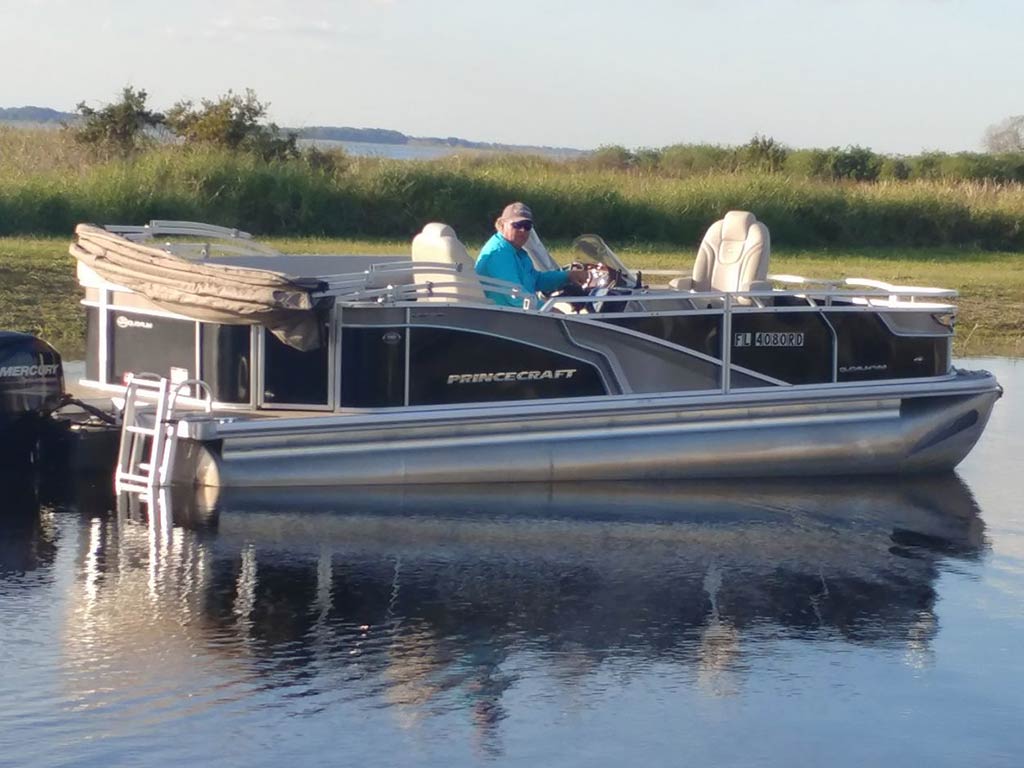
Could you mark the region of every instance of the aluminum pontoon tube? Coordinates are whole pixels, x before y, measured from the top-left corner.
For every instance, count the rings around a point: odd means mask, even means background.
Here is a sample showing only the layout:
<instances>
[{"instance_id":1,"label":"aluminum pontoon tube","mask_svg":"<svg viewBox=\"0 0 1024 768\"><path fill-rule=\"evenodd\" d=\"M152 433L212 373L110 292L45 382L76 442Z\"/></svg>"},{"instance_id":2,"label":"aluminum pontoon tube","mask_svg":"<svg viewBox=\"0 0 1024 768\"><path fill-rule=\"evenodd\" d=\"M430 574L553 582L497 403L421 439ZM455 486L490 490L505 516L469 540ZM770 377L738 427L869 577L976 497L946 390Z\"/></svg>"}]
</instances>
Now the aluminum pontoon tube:
<instances>
[{"instance_id":1,"label":"aluminum pontoon tube","mask_svg":"<svg viewBox=\"0 0 1024 768\"><path fill-rule=\"evenodd\" d=\"M953 469L976 443L1002 390L988 373L971 373L950 381L946 388L930 384L928 393L888 394L892 387L879 387L875 394L843 398L827 395L763 399L737 398L732 402L650 405L652 399L619 400L614 408L559 413L520 404L469 410L436 409L389 414L290 419L241 420L207 429L208 444L193 442L175 477L181 482L230 487L521 482L559 482L598 479L632 480L910 473ZM196 433L212 425L193 424Z\"/></svg>"}]
</instances>

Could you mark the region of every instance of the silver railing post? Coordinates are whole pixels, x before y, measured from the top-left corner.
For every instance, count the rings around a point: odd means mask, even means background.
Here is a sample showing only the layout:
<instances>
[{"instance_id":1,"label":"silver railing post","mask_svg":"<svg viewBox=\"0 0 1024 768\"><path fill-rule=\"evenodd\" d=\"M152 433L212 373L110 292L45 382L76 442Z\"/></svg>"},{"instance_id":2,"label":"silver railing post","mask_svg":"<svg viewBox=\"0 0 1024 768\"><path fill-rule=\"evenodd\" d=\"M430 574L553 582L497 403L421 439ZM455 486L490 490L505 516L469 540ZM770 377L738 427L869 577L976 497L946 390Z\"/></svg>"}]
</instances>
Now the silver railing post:
<instances>
[{"instance_id":1,"label":"silver railing post","mask_svg":"<svg viewBox=\"0 0 1024 768\"><path fill-rule=\"evenodd\" d=\"M731 318L732 304L731 295L727 292L722 295L724 300L723 309L722 363L722 390L724 394L728 394L731 389L731 359L732 337L732 316Z\"/></svg>"}]
</instances>

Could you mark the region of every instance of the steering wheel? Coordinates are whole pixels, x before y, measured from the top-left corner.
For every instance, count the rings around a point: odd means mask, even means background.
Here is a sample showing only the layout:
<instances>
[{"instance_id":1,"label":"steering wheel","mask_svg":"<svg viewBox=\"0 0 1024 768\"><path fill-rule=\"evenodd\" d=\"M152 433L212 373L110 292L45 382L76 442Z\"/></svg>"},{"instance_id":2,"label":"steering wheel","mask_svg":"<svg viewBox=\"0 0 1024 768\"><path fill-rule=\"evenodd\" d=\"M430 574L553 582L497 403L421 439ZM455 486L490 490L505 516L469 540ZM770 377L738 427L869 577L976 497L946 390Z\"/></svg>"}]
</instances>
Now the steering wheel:
<instances>
[{"instance_id":1,"label":"steering wheel","mask_svg":"<svg viewBox=\"0 0 1024 768\"><path fill-rule=\"evenodd\" d=\"M572 270L577 270L581 269L586 271L586 278L582 284L571 283L561 291L561 295L576 296L605 297L616 288L627 287L627 282L623 273L602 263L586 263L574 262L565 269ZM625 307L625 302L618 302L614 304L602 302L595 302L588 304L574 304L573 308L576 313L585 310L593 312L612 311L620 311Z\"/></svg>"}]
</instances>

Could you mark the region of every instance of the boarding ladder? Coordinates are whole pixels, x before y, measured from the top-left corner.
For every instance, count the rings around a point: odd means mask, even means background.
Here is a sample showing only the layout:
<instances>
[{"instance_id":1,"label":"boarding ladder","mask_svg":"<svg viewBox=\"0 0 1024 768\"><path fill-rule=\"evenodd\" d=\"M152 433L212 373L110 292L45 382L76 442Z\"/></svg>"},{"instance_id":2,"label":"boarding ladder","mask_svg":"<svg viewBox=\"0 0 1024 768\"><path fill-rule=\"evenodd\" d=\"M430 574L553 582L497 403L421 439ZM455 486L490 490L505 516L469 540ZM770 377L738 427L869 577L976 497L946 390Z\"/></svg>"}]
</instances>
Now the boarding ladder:
<instances>
[{"instance_id":1,"label":"boarding ladder","mask_svg":"<svg viewBox=\"0 0 1024 768\"><path fill-rule=\"evenodd\" d=\"M175 408L179 397L187 387L195 386L204 396L200 402L206 412L212 412L212 394L207 384L201 380L191 379L175 383L153 374L129 374L126 382L121 435L115 479L115 493L136 494L146 499L152 499L154 490L170 484L178 435ZM139 424L139 410L153 406L152 427ZM147 459L146 443L149 439Z\"/></svg>"}]
</instances>

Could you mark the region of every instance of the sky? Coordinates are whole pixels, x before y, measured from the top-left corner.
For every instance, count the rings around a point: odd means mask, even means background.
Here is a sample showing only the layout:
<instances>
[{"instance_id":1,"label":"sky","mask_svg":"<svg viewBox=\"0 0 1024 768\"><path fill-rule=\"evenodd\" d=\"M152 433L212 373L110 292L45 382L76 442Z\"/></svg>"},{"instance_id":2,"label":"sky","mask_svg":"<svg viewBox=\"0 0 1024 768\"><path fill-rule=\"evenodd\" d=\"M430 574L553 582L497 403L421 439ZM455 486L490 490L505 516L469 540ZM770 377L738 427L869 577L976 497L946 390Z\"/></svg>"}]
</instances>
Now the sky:
<instances>
[{"instance_id":1,"label":"sky","mask_svg":"<svg viewBox=\"0 0 1024 768\"><path fill-rule=\"evenodd\" d=\"M795 148L857 145L888 153L979 150L986 128L1024 110L1024 2L1013 0L527 0L175 0L0 0L0 107L43 106L70 111L82 100L94 107L116 100L125 84L146 90L153 109L253 89L275 123L290 127L329 125L394 129L412 136L456 136L472 140L588 149L613 144L634 148L686 143L743 144L758 133Z\"/></svg>"}]
</instances>

